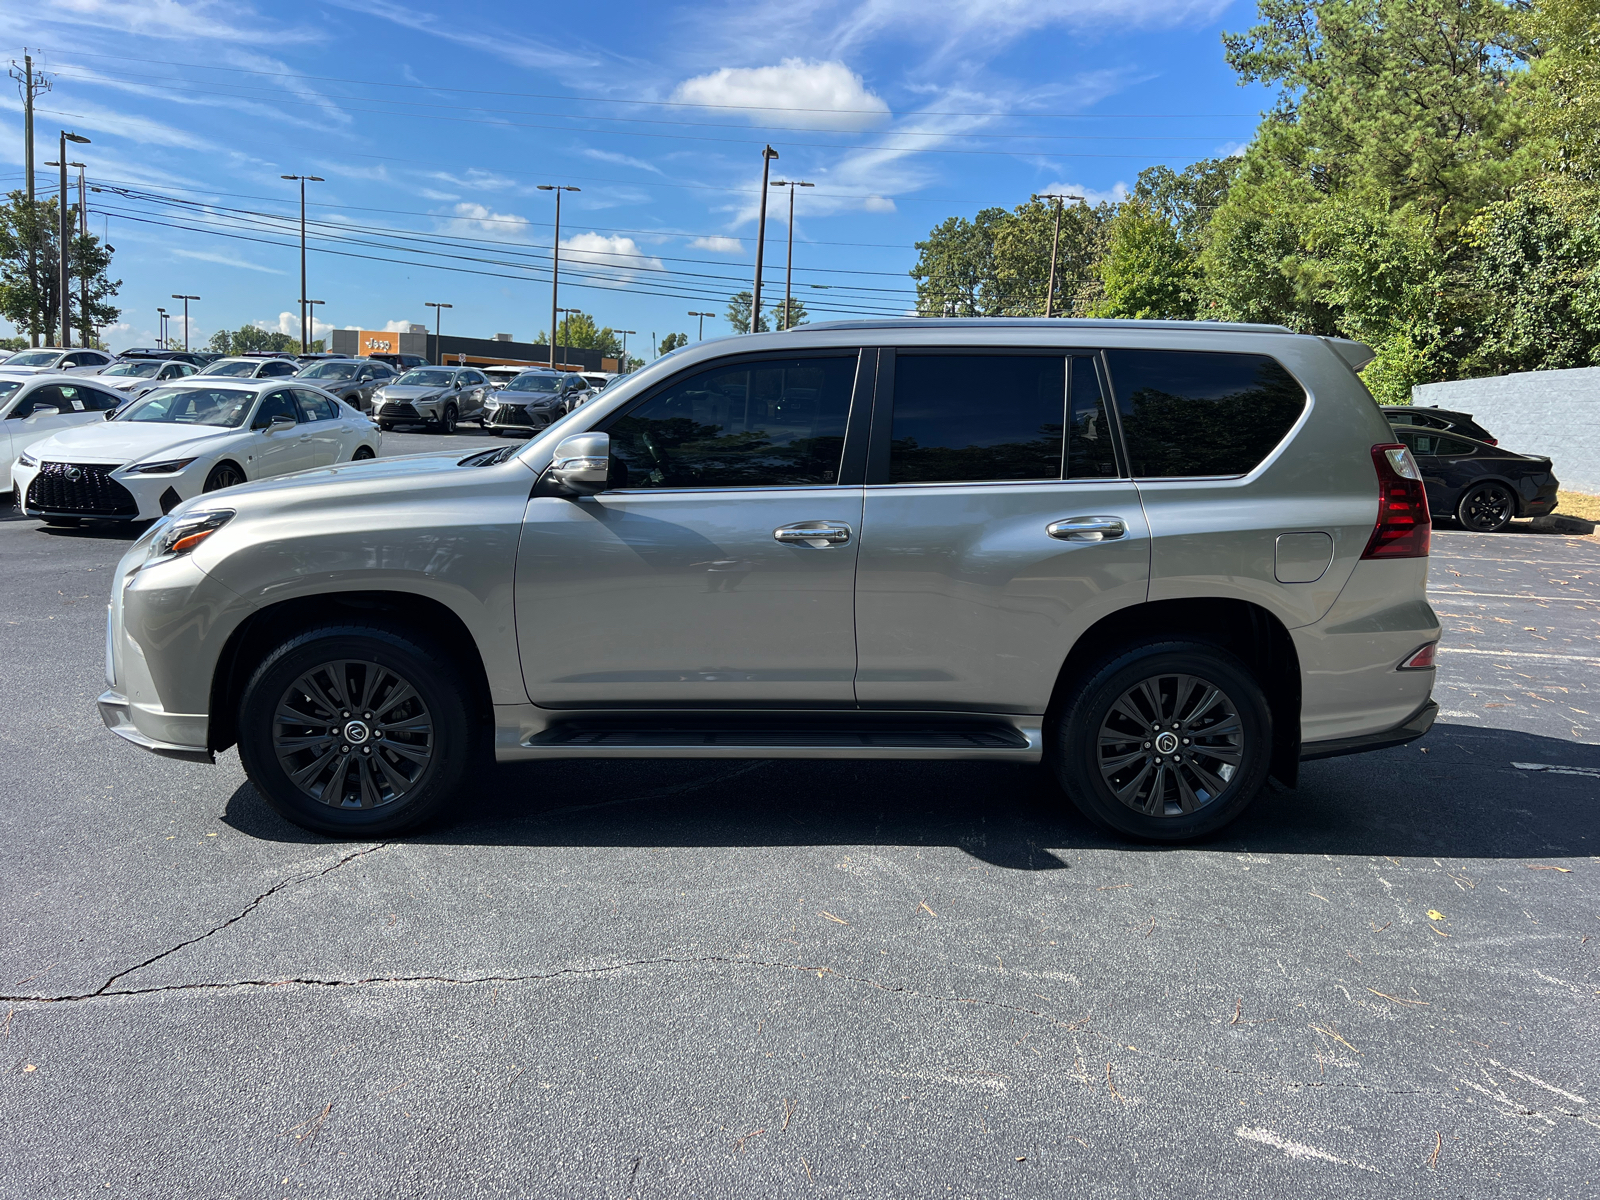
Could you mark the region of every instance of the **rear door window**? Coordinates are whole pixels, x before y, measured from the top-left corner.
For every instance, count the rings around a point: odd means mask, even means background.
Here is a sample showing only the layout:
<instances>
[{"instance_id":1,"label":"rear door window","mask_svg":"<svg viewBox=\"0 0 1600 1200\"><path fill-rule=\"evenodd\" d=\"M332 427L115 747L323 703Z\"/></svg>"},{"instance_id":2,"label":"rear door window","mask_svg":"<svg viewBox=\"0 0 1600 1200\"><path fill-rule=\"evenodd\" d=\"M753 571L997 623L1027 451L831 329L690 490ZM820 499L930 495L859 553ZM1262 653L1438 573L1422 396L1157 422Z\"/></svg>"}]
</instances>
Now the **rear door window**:
<instances>
[{"instance_id":1,"label":"rear door window","mask_svg":"<svg viewBox=\"0 0 1600 1200\"><path fill-rule=\"evenodd\" d=\"M294 394L301 411L301 419L306 422L335 419L339 416L336 404L332 400L317 393L304 389L295 389Z\"/></svg>"},{"instance_id":2,"label":"rear door window","mask_svg":"<svg viewBox=\"0 0 1600 1200\"><path fill-rule=\"evenodd\" d=\"M1114 477L1119 475L1109 418L1094 357L1075 357L1070 360L1069 416L1067 433L1064 477L1069 479Z\"/></svg>"},{"instance_id":3,"label":"rear door window","mask_svg":"<svg viewBox=\"0 0 1600 1200\"><path fill-rule=\"evenodd\" d=\"M1248 474L1279 444L1305 410L1306 392L1281 364L1265 355L1206 352L1118 349L1105 352L1134 478L1233 476Z\"/></svg>"},{"instance_id":4,"label":"rear door window","mask_svg":"<svg viewBox=\"0 0 1600 1200\"><path fill-rule=\"evenodd\" d=\"M895 355L889 483L974 482L1059 479L1062 475L1066 394L1065 358L1059 354L923 354L899 352Z\"/></svg>"},{"instance_id":5,"label":"rear door window","mask_svg":"<svg viewBox=\"0 0 1600 1200\"><path fill-rule=\"evenodd\" d=\"M612 486L633 489L831 485L837 481L857 366L857 353L836 356L765 360L710 368L681 379L601 427L611 436Z\"/></svg>"}]
</instances>

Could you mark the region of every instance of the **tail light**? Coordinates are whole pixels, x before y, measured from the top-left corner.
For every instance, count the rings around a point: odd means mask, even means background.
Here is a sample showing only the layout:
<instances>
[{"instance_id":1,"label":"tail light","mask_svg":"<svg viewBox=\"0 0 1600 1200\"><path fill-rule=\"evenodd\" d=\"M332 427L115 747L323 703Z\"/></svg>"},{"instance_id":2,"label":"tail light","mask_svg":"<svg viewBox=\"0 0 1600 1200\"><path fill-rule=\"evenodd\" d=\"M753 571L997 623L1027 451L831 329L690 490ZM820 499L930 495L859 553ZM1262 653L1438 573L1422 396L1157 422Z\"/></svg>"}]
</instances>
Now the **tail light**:
<instances>
[{"instance_id":1,"label":"tail light","mask_svg":"<svg viewBox=\"0 0 1600 1200\"><path fill-rule=\"evenodd\" d=\"M1435 658L1437 647L1437 642L1430 642L1417 650L1401 663L1397 669L1402 670L1424 670L1433 669L1436 665Z\"/></svg>"},{"instance_id":2,"label":"tail light","mask_svg":"<svg viewBox=\"0 0 1600 1200\"><path fill-rule=\"evenodd\" d=\"M1497 439L1486 437L1482 439L1484 443L1494 447L1498 445Z\"/></svg>"},{"instance_id":3,"label":"tail light","mask_svg":"<svg viewBox=\"0 0 1600 1200\"><path fill-rule=\"evenodd\" d=\"M1371 453L1379 483L1379 509L1374 529L1361 558L1369 559L1428 557L1430 544L1431 520L1425 490L1415 458L1403 444L1380 444L1372 447Z\"/></svg>"}]
</instances>

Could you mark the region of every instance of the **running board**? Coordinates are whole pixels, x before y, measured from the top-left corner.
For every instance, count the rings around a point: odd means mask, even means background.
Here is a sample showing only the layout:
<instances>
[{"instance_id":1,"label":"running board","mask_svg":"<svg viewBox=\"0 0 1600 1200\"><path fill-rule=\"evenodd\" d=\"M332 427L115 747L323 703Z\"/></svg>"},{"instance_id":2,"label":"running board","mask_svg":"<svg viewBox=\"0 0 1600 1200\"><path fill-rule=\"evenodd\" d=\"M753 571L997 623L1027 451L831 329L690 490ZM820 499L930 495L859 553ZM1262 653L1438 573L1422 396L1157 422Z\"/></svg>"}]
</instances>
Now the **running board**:
<instances>
[{"instance_id":1,"label":"running board","mask_svg":"<svg viewBox=\"0 0 1600 1200\"><path fill-rule=\"evenodd\" d=\"M522 728L514 742L507 734L505 709L516 708L523 719L529 715L525 706L500 706L497 758L501 760L560 757L883 758L990 759L1037 761L1042 754L1038 718L1019 718L1017 725L1005 720L976 718L882 719L864 713L851 719L810 717L792 714L779 718L738 718L724 713L693 718L679 716L567 718Z\"/></svg>"}]
</instances>

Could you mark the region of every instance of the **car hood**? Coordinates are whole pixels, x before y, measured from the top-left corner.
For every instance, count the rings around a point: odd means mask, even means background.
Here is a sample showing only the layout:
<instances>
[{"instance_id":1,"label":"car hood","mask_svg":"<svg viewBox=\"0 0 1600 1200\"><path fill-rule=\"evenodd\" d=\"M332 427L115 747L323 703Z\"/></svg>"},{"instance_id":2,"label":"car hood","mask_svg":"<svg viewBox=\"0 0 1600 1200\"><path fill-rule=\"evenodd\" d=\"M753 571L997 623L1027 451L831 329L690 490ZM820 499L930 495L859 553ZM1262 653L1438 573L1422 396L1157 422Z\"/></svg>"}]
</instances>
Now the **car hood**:
<instances>
[{"instance_id":1,"label":"car hood","mask_svg":"<svg viewBox=\"0 0 1600 1200\"><path fill-rule=\"evenodd\" d=\"M129 463L159 456L177 458L200 455L211 443L246 432L240 429L198 427L154 422L111 421L87 424L63 430L30 449L32 457L57 461Z\"/></svg>"},{"instance_id":2,"label":"car hood","mask_svg":"<svg viewBox=\"0 0 1600 1200\"><path fill-rule=\"evenodd\" d=\"M381 390L384 397L388 399L401 400L423 399L438 395L451 390L448 386L385 385Z\"/></svg>"}]
</instances>

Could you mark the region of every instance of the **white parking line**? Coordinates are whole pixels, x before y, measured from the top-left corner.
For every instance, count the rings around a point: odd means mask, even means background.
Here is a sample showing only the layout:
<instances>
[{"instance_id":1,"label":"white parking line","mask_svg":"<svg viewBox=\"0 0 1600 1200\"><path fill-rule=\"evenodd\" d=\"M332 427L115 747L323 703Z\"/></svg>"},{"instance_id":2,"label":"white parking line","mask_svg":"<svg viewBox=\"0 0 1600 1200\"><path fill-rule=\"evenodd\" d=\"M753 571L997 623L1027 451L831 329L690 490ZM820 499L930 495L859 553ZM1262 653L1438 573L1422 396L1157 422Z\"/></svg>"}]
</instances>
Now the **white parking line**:
<instances>
[{"instance_id":1,"label":"white parking line","mask_svg":"<svg viewBox=\"0 0 1600 1200\"><path fill-rule=\"evenodd\" d=\"M1436 652L1441 653L1548 660L1563 661L1586 664L1600 664L1600 657L1500 650L1493 650L1445 646L1439 646Z\"/></svg>"},{"instance_id":2,"label":"white parking line","mask_svg":"<svg viewBox=\"0 0 1600 1200\"><path fill-rule=\"evenodd\" d=\"M1512 762L1512 766L1519 770L1569 775L1596 778L1600 778L1600 768L1573 767L1536 763Z\"/></svg>"},{"instance_id":3,"label":"white parking line","mask_svg":"<svg viewBox=\"0 0 1600 1200\"><path fill-rule=\"evenodd\" d=\"M1559 597L1522 594L1502 594L1430 589L1430 595L1438 597L1458 597L1512 599L1547 602L1584 603L1600 603L1600 597L1569 596Z\"/></svg>"}]
</instances>

